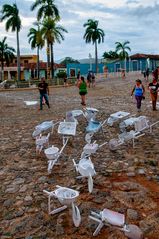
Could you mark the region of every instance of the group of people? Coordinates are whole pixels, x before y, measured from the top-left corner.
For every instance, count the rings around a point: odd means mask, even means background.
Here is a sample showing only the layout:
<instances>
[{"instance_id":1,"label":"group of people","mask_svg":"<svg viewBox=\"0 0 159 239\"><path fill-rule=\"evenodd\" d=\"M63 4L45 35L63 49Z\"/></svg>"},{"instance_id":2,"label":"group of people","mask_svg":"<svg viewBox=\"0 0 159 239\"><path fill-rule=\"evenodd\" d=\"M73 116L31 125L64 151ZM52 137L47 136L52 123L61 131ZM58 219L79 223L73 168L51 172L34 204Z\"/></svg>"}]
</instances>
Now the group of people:
<instances>
[{"instance_id":1,"label":"group of people","mask_svg":"<svg viewBox=\"0 0 159 239\"><path fill-rule=\"evenodd\" d=\"M144 101L145 97L145 88L140 79L138 79L137 78L136 83L132 90L131 95L131 97L134 93L137 105L137 109L139 113L141 110L141 104L143 99ZM159 83L158 83L156 78L153 78L153 80L150 84L149 82L148 89L149 89L152 102L152 107L153 111L156 111L157 109L156 107L158 94L159 90Z\"/></svg>"},{"instance_id":2,"label":"group of people","mask_svg":"<svg viewBox=\"0 0 159 239\"><path fill-rule=\"evenodd\" d=\"M143 101L145 98L145 88L141 80L137 78L136 83L132 90L131 95L131 96L135 95L136 103L138 112L142 111L141 110L142 99ZM41 78L41 82L39 83L38 87L40 94L40 111L41 109L42 111L44 102L45 102L49 109L50 107L48 95L49 95L49 90L48 85L45 81L45 77ZM156 78L154 77L153 76L153 80L150 84L149 82L148 89L149 89L152 102L152 107L153 111L156 111L157 109L156 104L157 106L157 100L159 89L159 84ZM80 76L79 74L79 78L77 82L77 86L79 89L79 94L81 97L81 104L84 106L86 106L86 102L87 86L89 87L88 81L88 77L86 83L84 76Z\"/></svg>"}]
</instances>

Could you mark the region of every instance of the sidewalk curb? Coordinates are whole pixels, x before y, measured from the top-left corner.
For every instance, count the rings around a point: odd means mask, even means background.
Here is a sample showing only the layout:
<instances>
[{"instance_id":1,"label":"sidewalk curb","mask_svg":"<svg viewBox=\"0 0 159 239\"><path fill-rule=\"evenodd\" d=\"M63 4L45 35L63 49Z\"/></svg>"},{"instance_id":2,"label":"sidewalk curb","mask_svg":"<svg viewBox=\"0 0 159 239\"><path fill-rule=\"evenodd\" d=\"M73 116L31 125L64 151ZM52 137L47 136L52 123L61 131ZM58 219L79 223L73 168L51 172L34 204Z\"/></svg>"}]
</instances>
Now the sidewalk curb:
<instances>
[{"instance_id":1,"label":"sidewalk curb","mask_svg":"<svg viewBox=\"0 0 159 239\"><path fill-rule=\"evenodd\" d=\"M6 92L9 91L7 92L18 91L27 91L34 90L38 90L38 87L34 87L32 88L21 88L7 89L0 89L0 92ZM55 86L57 85L53 86L49 86L50 89L55 88L65 88L74 86L76 85L71 84L65 87L64 85L59 85Z\"/></svg>"}]
</instances>

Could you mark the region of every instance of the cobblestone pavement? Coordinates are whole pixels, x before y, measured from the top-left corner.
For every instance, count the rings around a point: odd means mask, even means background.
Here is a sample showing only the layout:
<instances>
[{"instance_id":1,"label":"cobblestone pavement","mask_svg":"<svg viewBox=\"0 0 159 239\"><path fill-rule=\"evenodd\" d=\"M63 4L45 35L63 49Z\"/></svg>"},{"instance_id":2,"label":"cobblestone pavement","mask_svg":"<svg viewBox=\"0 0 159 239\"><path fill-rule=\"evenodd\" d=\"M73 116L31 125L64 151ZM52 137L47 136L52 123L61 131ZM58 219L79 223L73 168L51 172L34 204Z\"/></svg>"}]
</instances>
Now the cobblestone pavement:
<instances>
[{"instance_id":1,"label":"cobblestone pavement","mask_svg":"<svg viewBox=\"0 0 159 239\"><path fill-rule=\"evenodd\" d=\"M116 152L111 152L107 145L99 150L91 158L94 163L97 174L94 178L94 189L92 194L89 194L87 188L87 181L76 179L76 174L71 158L79 159L84 143L84 137L86 124L86 120L82 117L79 118L79 123L77 127L77 135L69 141L60 160L60 165L56 165L49 176L47 172L47 161L43 153L38 157L35 152L35 142L31 135L35 126L40 123L47 120L52 120L56 121L63 120L65 116L65 112L74 109L82 109L77 87L69 87L64 88L51 89L50 94L51 110L44 106L43 111L38 111L38 106L26 106L23 101L26 100L39 100L38 91L33 90L29 91L25 91L0 92L0 174L0 235L2 239L14 238L15 239L52 239L56 238L65 239L87 239L92 238L92 234L97 224L87 218L91 210L100 210L107 208L126 214L128 223L133 223L137 225L142 229L145 239L159 239L159 229L159 126L155 126L151 135L147 130L146 135L138 140L134 149L131 143L123 145ZM141 114L137 113L135 105L130 95L135 79L128 78L124 80L120 79L108 79L96 85L94 89L89 89L87 100L87 105L99 109L98 119L102 121L106 119L110 114L120 110L127 111L134 114L147 116L151 122L159 121L159 111L153 112L150 103L149 92L146 93L146 100L143 102ZM82 222L80 228L75 228L72 224L72 218L68 209L62 213L54 215L48 215L47 210L47 198L43 193L43 189L53 190L57 184L63 186L71 187L80 191L80 195L77 202L82 216ZM104 125L104 136L98 132L94 138L98 143L102 143L116 137L119 132L117 125L111 127ZM104 227L96 239L126 239L123 233L112 228ZM55 127L50 143L56 145L60 148L62 144L62 139L57 133L57 127Z\"/></svg>"}]
</instances>

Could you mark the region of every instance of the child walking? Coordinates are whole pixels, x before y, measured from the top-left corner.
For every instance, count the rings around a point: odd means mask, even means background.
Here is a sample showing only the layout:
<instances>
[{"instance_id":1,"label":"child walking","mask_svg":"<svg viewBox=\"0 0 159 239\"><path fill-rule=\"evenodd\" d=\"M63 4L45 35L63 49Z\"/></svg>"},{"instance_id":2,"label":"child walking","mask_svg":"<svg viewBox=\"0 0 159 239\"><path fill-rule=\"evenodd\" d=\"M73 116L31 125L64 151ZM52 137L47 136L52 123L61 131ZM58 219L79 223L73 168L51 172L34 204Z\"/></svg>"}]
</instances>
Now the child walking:
<instances>
[{"instance_id":1,"label":"child walking","mask_svg":"<svg viewBox=\"0 0 159 239\"><path fill-rule=\"evenodd\" d=\"M144 100L145 89L143 85L141 80L139 79L136 80L136 85L134 87L131 94L131 97L134 93L137 105L137 109L139 113L141 110L141 103L143 98Z\"/></svg>"}]
</instances>

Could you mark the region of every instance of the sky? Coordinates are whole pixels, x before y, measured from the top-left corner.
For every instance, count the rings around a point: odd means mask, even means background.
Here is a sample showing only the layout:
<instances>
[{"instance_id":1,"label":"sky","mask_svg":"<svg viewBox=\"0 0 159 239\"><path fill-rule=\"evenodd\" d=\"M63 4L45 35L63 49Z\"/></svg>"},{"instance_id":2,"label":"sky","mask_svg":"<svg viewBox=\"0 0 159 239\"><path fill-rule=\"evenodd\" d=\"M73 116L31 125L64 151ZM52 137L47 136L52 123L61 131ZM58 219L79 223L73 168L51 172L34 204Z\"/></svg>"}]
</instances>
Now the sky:
<instances>
[{"instance_id":1,"label":"sky","mask_svg":"<svg viewBox=\"0 0 159 239\"><path fill-rule=\"evenodd\" d=\"M131 54L140 53L159 54L158 34L159 12L159 0L55 0L55 3L60 12L61 19L59 23L58 23L67 29L68 33L65 34L65 39L61 44L55 43L54 48L54 56L56 61L67 56L77 59L89 58L88 57L90 53L94 58L94 45L85 43L83 37L85 30L83 25L89 19L99 20L99 28L103 29L105 34L104 43L101 43L98 47L98 56L100 59L105 51L115 50L115 41L123 42L127 40L130 42ZM22 28L20 32L20 48L21 54L36 54L36 50L31 50L27 37L28 32L36 20L36 10L33 12L30 11L30 7L35 0L0 0L0 11L3 4L11 4L16 2L19 9L20 16L22 21ZM16 49L16 34L14 33L5 31L5 22L0 23L0 41L5 36L7 36L7 43ZM46 49L44 48L40 54L41 59L46 60Z\"/></svg>"}]
</instances>

